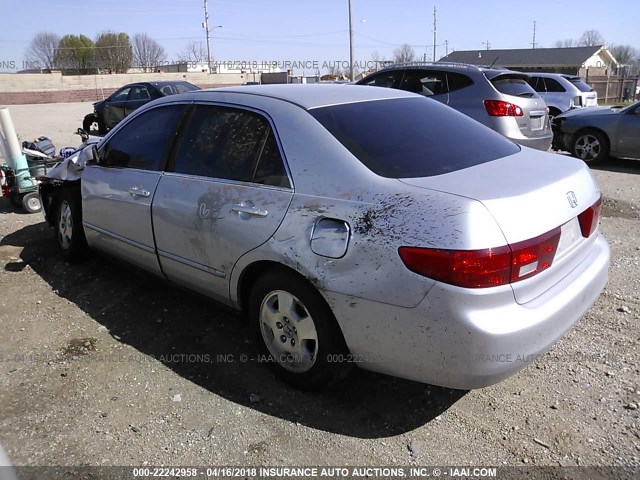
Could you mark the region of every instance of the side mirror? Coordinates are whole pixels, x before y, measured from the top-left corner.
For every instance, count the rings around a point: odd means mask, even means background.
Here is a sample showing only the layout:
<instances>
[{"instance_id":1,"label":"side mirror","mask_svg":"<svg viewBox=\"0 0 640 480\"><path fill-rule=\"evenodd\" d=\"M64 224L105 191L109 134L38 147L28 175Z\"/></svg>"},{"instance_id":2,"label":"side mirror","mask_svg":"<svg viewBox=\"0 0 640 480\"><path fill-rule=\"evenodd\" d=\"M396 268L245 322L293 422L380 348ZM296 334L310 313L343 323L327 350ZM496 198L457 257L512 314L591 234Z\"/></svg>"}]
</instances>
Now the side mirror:
<instances>
[{"instance_id":1,"label":"side mirror","mask_svg":"<svg viewBox=\"0 0 640 480\"><path fill-rule=\"evenodd\" d=\"M81 152L80 157L80 163L87 165L99 165L99 158L97 146L96 144L91 144L93 145L88 146Z\"/></svg>"}]
</instances>

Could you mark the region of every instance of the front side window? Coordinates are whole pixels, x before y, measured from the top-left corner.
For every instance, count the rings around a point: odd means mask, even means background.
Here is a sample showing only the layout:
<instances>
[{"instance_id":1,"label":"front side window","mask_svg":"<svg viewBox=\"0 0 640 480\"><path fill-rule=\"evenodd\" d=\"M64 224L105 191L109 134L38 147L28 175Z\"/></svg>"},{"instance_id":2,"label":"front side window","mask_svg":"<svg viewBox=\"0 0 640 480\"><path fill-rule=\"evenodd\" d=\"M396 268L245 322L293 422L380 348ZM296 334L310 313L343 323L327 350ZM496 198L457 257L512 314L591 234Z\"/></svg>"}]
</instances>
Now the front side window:
<instances>
[{"instance_id":1,"label":"front side window","mask_svg":"<svg viewBox=\"0 0 640 480\"><path fill-rule=\"evenodd\" d=\"M100 165L105 167L124 168L132 168L157 171L163 168L165 158L175 138L185 110L185 105L167 105L149 110L137 116L127 123L119 130L114 135L101 149L100 156Z\"/></svg>"},{"instance_id":2,"label":"front side window","mask_svg":"<svg viewBox=\"0 0 640 480\"><path fill-rule=\"evenodd\" d=\"M198 105L193 113L175 154L175 172L186 174L280 186L289 186L281 155L273 132L267 119L258 113L239 109L207 105Z\"/></svg>"},{"instance_id":3,"label":"front side window","mask_svg":"<svg viewBox=\"0 0 640 480\"><path fill-rule=\"evenodd\" d=\"M131 88L127 87L128 88L124 88L112 96L111 99L112 102L119 102L126 101L128 98Z\"/></svg>"},{"instance_id":4,"label":"front side window","mask_svg":"<svg viewBox=\"0 0 640 480\"><path fill-rule=\"evenodd\" d=\"M131 93L129 96L129 100L148 100L151 98L149 93L147 87L143 86L134 86L131 91Z\"/></svg>"},{"instance_id":5,"label":"front side window","mask_svg":"<svg viewBox=\"0 0 640 480\"><path fill-rule=\"evenodd\" d=\"M375 86L389 88L400 88L400 80L402 76L402 72L398 71L392 71L388 72L383 72L364 79L357 83L362 85Z\"/></svg>"}]
</instances>

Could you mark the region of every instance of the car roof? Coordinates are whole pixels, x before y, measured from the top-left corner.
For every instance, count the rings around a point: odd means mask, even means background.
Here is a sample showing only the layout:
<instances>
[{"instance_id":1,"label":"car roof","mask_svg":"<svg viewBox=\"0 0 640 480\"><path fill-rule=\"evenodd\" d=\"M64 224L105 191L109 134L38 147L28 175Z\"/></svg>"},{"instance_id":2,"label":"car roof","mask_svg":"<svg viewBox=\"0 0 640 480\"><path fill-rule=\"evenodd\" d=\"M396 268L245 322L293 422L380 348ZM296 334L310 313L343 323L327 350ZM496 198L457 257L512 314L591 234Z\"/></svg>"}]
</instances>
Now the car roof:
<instances>
[{"instance_id":1,"label":"car roof","mask_svg":"<svg viewBox=\"0 0 640 480\"><path fill-rule=\"evenodd\" d=\"M528 74L498 66L494 67L480 66L470 64L451 62L415 62L401 63L390 65L370 74L366 78L372 75L382 72L400 70L411 70L427 68L434 68L446 71L471 73L484 74L489 80L502 75L520 75L527 76Z\"/></svg>"},{"instance_id":2,"label":"car roof","mask_svg":"<svg viewBox=\"0 0 640 480\"><path fill-rule=\"evenodd\" d=\"M247 85L243 86L214 88L185 93L180 95L183 99L187 97L200 100L210 99L214 101L220 93L233 93L254 95L283 100L297 105L305 109L311 109L333 105L399 98L414 98L419 96L400 90L378 87L365 87L353 85L337 84L278 84L276 85ZM173 99L180 98L174 95Z\"/></svg>"},{"instance_id":3,"label":"car roof","mask_svg":"<svg viewBox=\"0 0 640 480\"><path fill-rule=\"evenodd\" d=\"M527 72L528 75L533 76L543 77L556 78L563 78L568 80L575 79L580 79L582 78L577 75L563 74L559 73L541 72Z\"/></svg>"},{"instance_id":4,"label":"car roof","mask_svg":"<svg viewBox=\"0 0 640 480\"><path fill-rule=\"evenodd\" d=\"M166 80L162 81L157 81L145 82L143 83L148 83L155 86L173 85L178 84L186 84L190 82L188 82L183 80L179 80L171 81Z\"/></svg>"}]
</instances>

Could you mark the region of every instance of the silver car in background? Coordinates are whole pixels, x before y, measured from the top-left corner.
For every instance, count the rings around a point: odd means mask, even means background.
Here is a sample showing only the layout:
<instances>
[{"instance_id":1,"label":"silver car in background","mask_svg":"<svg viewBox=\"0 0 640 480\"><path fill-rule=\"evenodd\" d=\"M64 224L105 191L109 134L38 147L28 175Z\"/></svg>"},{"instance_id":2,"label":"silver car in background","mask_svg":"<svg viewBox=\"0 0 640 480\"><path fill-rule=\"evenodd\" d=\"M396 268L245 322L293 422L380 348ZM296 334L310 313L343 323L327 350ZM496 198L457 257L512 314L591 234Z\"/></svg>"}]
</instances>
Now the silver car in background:
<instances>
[{"instance_id":1,"label":"silver car in background","mask_svg":"<svg viewBox=\"0 0 640 480\"><path fill-rule=\"evenodd\" d=\"M546 105L540 97L528 84L526 74L509 70L485 68L465 64L437 62L435 63L416 63L392 65L362 79L357 84L362 85L386 87L399 89L423 95L445 104L480 122L519 144L542 150L548 150L552 141L552 134Z\"/></svg>"},{"instance_id":2,"label":"silver car in background","mask_svg":"<svg viewBox=\"0 0 640 480\"><path fill-rule=\"evenodd\" d=\"M589 107L598 105L597 93L586 83L578 76L553 73L529 72L529 83L545 102L549 109L549 114L551 118L573 109Z\"/></svg>"},{"instance_id":3,"label":"silver car in background","mask_svg":"<svg viewBox=\"0 0 640 480\"><path fill-rule=\"evenodd\" d=\"M486 386L504 379L531 362L562 336L596 300L607 280L609 248L598 227L602 194L583 162L521 147L459 112L424 97L399 90L333 85L275 85L222 88L173 96L147 104L122 122L91 151L78 192L42 190L47 217L57 231L60 246L69 253L88 244L247 314L257 333L258 343L274 370L287 381L302 388L321 388L344 377L354 364L366 369L428 383L466 389Z\"/></svg>"}]
</instances>

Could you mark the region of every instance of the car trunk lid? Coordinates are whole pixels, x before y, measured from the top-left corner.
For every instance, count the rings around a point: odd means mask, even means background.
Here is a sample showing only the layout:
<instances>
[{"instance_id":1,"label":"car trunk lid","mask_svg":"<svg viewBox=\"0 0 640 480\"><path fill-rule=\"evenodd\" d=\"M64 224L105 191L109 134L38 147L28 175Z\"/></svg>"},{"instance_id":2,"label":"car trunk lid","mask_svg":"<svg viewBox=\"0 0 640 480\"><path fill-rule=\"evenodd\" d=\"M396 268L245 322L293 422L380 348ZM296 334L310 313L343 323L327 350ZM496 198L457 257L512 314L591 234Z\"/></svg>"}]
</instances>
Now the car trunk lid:
<instances>
[{"instance_id":1,"label":"car trunk lid","mask_svg":"<svg viewBox=\"0 0 640 480\"><path fill-rule=\"evenodd\" d=\"M560 228L560 237L553 263L550 268L532 277L511 284L517 301L521 303L527 303L546 291L572 270L588 254L588 246L594 241L595 233L586 238L582 234L578 215L593 205L600 197L600 192L587 167L578 160L523 148L519 153L490 162L436 177L401 179L403 183L422 188L426 188L477 200L487 208L502 231L509 245L520 244ZM488 245L487 247L498 247L501 245Z\"/></svg>"},{"instance_id":2,"label":"car trunk lid","mask_svg":"<svg viewBox=\"0 0 640 480\"><path fill-rule=\"evenodd\" d=\"M527 75L510 72L497 75L489 79L495 89L502 94L504 100L521 108L523 113L522 116L515 117L522 134L528 137L534 137L543 136L548 133L549 125L547 109L546 104L527 82Z\"/></svg>"}]
</instances>

